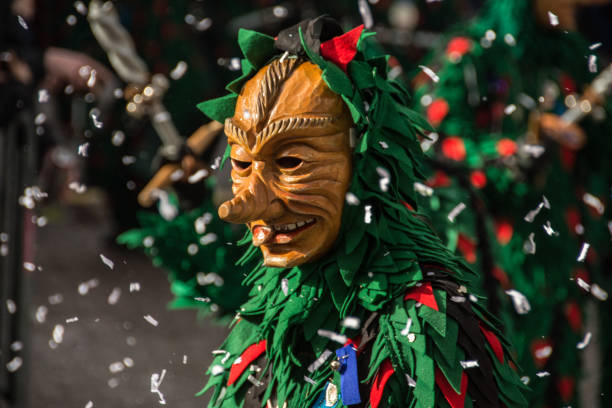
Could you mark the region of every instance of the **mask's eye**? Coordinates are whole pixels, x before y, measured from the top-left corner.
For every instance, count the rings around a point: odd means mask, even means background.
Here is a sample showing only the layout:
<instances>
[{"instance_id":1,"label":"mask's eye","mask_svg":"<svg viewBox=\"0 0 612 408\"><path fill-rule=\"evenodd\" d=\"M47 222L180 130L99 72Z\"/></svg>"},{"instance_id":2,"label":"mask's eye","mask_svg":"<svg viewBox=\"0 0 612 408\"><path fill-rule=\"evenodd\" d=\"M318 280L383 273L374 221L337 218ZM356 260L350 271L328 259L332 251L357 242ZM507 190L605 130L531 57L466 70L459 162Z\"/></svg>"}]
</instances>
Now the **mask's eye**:
<instances>
[{"instance_id":1,"label":"mask's eye","mask_svg":"<svg viewBox=\"0 0 612 408\"><path fill-rule=\"evenodd\" d=\"M243 161L237 160L232 158L231 161L232 162L232 166L237 170L246 170L251 164L251 162L247 161Z\"/></svg>"},{"instance_id":2,"label":"mask's eye","mask_svg":"<svg viewBox=\"0 0 612 408\"><path fill-rule=\"evenodd\" d=\"M300 159L295 157L291 157L287 156L287 157L278 158L276 162L279 167L279 168L287 170L294 169L301 165L304 161Z\"/></svg>"}]
</instances>

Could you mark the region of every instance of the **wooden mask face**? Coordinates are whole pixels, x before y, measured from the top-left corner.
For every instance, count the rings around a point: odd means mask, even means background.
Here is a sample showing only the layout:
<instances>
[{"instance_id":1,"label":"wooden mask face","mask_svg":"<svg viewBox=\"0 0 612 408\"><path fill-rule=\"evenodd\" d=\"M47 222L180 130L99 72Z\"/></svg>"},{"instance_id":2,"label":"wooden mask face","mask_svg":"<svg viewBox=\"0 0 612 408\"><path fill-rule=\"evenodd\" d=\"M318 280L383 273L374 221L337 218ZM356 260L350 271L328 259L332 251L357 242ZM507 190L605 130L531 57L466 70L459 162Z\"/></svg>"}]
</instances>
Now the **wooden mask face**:
<instances>
[{"instance_id":1,"label":"wooden mask face","mask_svg":"<svg viewBox=\"0 0 612 408\"><path fill-rule=\"evenodd\" d=\"M265 266L291 267L315 260L323 255L331 248L339 233L344 198L351 179L351 152L349 137L352 121L343 100L328 88L322 78L320 68L314 64L291 59L276 60L262 69L245 84L237 100L234 117L226 120L225 130L231 150L232 176L234 198L219 206L219 216L226 221L247 224L253 235L253 245L261 247Z\"/></svg>"}]
</instances>

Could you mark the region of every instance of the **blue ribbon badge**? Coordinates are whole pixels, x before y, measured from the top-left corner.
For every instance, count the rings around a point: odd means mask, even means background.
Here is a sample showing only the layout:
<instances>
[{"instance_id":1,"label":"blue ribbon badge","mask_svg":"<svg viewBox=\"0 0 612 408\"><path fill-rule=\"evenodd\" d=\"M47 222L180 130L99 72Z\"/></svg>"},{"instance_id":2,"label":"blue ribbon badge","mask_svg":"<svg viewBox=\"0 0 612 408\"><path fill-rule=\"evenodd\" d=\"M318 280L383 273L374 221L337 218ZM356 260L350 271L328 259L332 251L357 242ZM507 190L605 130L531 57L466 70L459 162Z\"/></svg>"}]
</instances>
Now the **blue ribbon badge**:
<instances>
[{"instance_id":1,"label":"blue ribbon badge","mask_svg":"<svg viewBox=\"0 0 612 408\"><path fill-rule=\"evenodd\" d=\"M361 399L359 391L359 382L357 368L357 361L355 349L350 345L336 350L336 354L339 360L340 364L339 372L341 376L341 392L340 392L343 404L347 406L361 403Z\"/></svg>"}]
</instances>

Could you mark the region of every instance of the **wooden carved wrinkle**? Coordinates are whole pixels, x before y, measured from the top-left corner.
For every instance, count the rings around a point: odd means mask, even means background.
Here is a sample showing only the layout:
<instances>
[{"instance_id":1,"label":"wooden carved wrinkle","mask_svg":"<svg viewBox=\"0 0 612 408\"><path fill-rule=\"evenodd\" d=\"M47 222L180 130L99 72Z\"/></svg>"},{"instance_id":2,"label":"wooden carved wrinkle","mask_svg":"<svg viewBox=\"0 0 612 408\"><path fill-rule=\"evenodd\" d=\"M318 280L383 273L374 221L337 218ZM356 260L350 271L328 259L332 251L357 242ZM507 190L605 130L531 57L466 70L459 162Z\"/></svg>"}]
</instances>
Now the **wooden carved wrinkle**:
<instances>
[{"instance_id":1,"label":"wooden carved wrinkle","mask_svg":"<svg viewBox=\"0 0 612 408\"><path fill-rule=\"evenodd\" d=\"M259 124L265 123L267 113L275 100L282 83L289 77L294 68L300 65L303 61L296 58L287 58L283 60L278 59L272 62L266 72L262 81L256 102L256 117ZM261 130L258 126L257 131Z\"/></svg>"}]
</instances>

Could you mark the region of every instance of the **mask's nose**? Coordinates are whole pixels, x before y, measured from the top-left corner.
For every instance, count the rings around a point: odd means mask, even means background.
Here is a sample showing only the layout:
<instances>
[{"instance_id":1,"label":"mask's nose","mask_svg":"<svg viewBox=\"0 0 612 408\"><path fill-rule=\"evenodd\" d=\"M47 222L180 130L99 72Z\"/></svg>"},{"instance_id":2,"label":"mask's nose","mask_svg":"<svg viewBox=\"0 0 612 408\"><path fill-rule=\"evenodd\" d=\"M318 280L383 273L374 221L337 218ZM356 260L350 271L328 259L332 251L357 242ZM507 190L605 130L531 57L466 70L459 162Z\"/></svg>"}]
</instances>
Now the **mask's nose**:
<instances>
[{"instance_id":1,"label":"mask's nose","mask_svg":"<svg viewBox=\"0 0 612 408\"><path fill-rule=\"evenodd\" d=\"M238 223L246 223L264 218L270 219L278 215L282 210L282 204L277 198L275 193L270 189L269 184L263 171L263 167L262 163L253 163L253 170L248 179L234 198L221 204L218 210L219 217L227 222Z\"/></svg>"}]
</instances>

